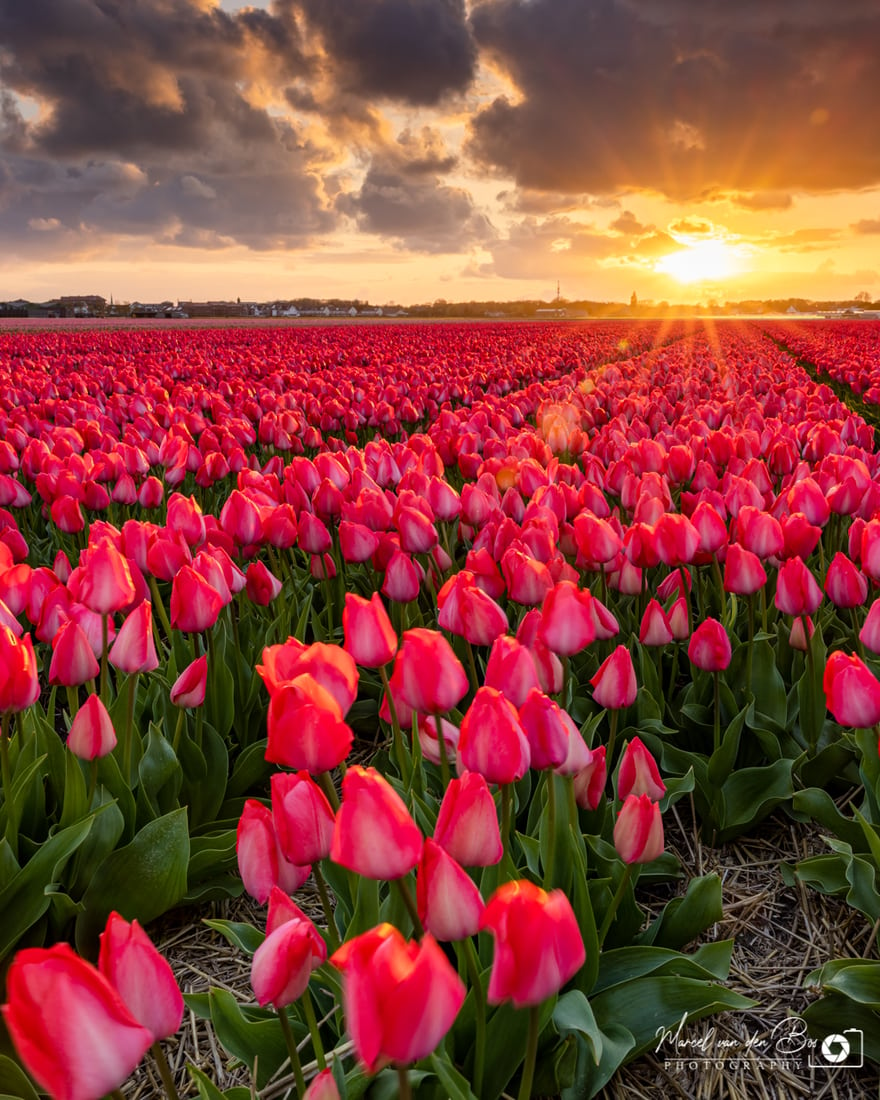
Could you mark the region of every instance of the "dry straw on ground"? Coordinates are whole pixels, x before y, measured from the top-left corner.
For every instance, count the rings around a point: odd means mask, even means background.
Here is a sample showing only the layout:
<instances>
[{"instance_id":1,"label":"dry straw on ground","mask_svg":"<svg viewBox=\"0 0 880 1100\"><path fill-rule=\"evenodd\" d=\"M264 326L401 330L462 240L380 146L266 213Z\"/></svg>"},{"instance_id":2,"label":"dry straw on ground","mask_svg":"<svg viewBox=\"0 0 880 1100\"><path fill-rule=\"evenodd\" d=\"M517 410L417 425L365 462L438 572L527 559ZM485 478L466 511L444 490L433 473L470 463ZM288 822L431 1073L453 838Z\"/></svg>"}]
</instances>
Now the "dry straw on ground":
<instances>
[{"instance_id":1,"label":"dry straw on ground","mask_svg":"<svg viewBox=\"0 0 880 1100\"><path fill-rule=\"evenodd\" d=\"M723 887L723 920L708 930L703 940L735 938L729 986L759 1003L752 1011L722 1014L687 1026L683 1033L692 1040L704 1038L708 1060L692 1065L685 1055L679 1063L666 1050L646 1055L623 1068L601 1094L604 1100L753 1100L855 1100L880 1094L880 1074L871 1062L859 1070L809 1068L806 1053L787 1066L760 1054L774 1027L804 1009L816 996L803 985L808 973L834 957L878 957L877 937L863 916L840 901L803 887L786 887L779 873L779 861L793 862L826 849L815 825L796 823L781 813L758 827L755 834L714 849L701 843L685 803L667 815L667 846L693 874L719 873ZM198 992L214 986L231 990L242 1002L251 1000L248 959L200 921L205 915L260 924L265 912L246 898L214 904L208 912L171 914L152 930L160 949L170 961L185 992ZM189 1062L199 1066L221 1089L250 1084L250 1074L218 1045L210 1028L187 1012L181 1032L165 1046L182 1096L196 1094L185 1068ZM165 1095L157 1077L145 1065L124 1090L129 1100L151 1100ZM317 894L308 883L297 895L297 902L320 923L323 917ZM277 1100L290 1086L283 1074L260 1093L261 1100ZM639 890L639 900L656 913L668 898L669 892L652 897Z\"/></svg>"}]
</instances>

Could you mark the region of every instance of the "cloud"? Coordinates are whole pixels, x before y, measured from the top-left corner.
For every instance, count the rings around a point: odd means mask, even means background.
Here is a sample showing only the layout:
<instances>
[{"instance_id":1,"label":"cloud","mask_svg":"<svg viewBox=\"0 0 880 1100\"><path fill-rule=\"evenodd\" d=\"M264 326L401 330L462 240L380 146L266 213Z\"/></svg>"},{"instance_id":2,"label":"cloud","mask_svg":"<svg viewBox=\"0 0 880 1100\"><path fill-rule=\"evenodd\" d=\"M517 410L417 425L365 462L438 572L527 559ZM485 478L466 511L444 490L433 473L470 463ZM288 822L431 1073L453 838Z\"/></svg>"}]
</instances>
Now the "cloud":
<instances>
[{"instance_id":1,"label":"cloud","mask_svg":"<svg viewBox=\"0 0 880 1100\"><path fill-rule=\"evenodd\" d=\"M867 235L880 234L880 218L876 219L863 219L851 225L852 231L858 235Z\"/></svg>"},{"instance_id":2,"label":"cloud","mask_svg":"<svg viewBox=\"0 0 880 1100\"><path fill-rule=\"evenodd\" d=\"M862 187L880 181L880 128L876 127L875 106L880 99L880 67L876 63L880 29L880 9L870 0L852 0L837 4L806 0L793 11L787 0L746 0L733 6L725 0L706 0L695 18L692 3L681 0L616 0L587 4L579 0L484 0L475 4L470 21L483 55L505 74L516 93L498 95L474 115L468 151L484 169L515 180L518 187L553 192L606 194L625 189L651 190L677 200L692 199L719 189L749 195Z\"/></svg>"},{"instance_id":3,"label":"cloud","mask_svg":"<svg viewBox=\"0 0 880 1100\"><path fill-rule=\"evenodd\" d=\"M791 194L785 192L771 191L760 191L756 192L735 192L722 196L735 205L748 210L761 212L771 210L781 210L790 209L793 204L793 198Z\"/></svg>"},{"instance_id":4,"label":"cloud","mask_svg":"<svg viewBox=\"0 0 880 1100\"><path fill-rule=\"evenodd\" d=\"M357 96L386 98L417 106L437 105L447 94L465 91L473 78L476 65L476 49L466 24L464 0L357 0L302 0L301 6L311 27L320 34L340 88Z\"/></svg>"},{"instance_id":5,"label":"cloud","mask_svg":"<svg viewBox=\"0 0 880 1100\"><path fill-rule=\"evenodd\" d=\"M405 129L393 143L374 153L359 190L340 195L336 205L342 212L354 218L361 230L379 235L417 252L442 253L465 250L490 236L491 228L486 220L477 210L470 194L465 189L442 182L442 174L451 170L456 163L436 131L426 127L417 134Z\"/></svg>"}]
</instances>

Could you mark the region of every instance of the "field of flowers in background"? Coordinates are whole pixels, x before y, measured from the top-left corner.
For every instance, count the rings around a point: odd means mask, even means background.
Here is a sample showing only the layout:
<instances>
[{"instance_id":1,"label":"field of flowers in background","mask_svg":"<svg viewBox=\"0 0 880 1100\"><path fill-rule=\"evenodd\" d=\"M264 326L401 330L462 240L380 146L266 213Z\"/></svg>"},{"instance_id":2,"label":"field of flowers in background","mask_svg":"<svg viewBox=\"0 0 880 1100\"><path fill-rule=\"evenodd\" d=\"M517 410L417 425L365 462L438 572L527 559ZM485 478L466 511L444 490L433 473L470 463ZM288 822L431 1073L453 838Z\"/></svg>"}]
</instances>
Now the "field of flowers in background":
<instances>
[{"instance_id":1,"label":"field of flowers in background","mask_svg":"<svg viewBox=\"0 0 880 1100\"><path fill-rule=\"evenodd\" d=\"M880 327L869 323L608 323L12 330L0 332L0 954L6 979L0 1095L90 1100L120 1089L144 1056L155 1058L167 1095L458 1098L597 1095L624 1064L655 1048L659 1030L755 1005L727 983L733 945L708 933L723 918L722 878L679 859L664 844L664 821L693 819L707 848L758 835L772 813L817 824L825 850L779 870L791 889L839 896L872 931L862 958L831 958L803 980L817 993L804 1015L812 1038L861 1031L865 1064L880 1061L880 756L880 481L874 427L880 397ZM214 918L207 923L253 963L248 997L219 987L186 997L142 929L172 909L201 907L245 892L266 908L259 926ZM169 1068L161 1043L179 1030L185 1008L212 1025L218 1046L248 1069L250 1083L224 1092L199 1066ZM296 903L307 881L321 899L321 917Z\"/></svg>"}]
</instances>

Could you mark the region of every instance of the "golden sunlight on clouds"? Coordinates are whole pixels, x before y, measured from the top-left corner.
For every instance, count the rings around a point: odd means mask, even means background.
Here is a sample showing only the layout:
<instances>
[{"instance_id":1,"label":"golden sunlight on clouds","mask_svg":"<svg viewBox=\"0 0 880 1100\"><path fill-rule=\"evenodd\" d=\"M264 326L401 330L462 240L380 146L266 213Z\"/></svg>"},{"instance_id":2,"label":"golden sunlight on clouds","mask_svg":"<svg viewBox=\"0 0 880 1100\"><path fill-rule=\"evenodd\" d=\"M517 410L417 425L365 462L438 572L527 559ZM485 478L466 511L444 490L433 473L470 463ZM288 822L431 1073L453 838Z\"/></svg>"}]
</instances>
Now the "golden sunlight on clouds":
<instances>
[{"instance_id":1,"label":"golden sunlight on clouds","mask_svg":"<svg viewBox=\"0 0 880 1100\"><path fill-rule=\"evenodd\" d=\"M727 280L746 273L746 248L725 230L703 219L686 219L669 227L669 236L683 247L662 256L653 264L655 272L669 276L681 284L713 283Z\"/></svg>"}]
</instances>

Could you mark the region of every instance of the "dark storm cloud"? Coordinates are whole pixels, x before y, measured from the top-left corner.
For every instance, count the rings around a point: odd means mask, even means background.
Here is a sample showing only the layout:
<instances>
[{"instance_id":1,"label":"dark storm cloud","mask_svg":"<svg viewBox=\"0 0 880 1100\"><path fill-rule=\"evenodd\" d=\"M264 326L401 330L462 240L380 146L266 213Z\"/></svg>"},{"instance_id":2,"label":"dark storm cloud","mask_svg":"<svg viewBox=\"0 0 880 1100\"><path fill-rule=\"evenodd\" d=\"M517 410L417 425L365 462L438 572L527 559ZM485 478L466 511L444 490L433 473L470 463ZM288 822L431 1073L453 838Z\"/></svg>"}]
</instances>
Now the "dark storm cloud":
<instances>
[{"instance_id":1,"label":"dark storm cloud","mask_svg":"<svg viewBox=\"0 0 880 1100\"><path fill-rule=\"evenodd\" d=\"M257 249L302 245L337 223L318 178L327 154L304 139L291 121L268 110L267 87L283 99L284 89L313 78L319 58L305 48L295 13L288 7L245 9L233 14L190 0L0 0L0 186L4 192L0 220L6 244L33 252L55 244L78 248L113 235L139 235L169 243L219 246L236 242ZM39 115L24 114L20 96L39 105Z\"/></svg>"},{"instance_id":2,"label":"dark storm cloud","mask_svg":"<svg viewBox=\"0 0 880 1100\"><path fill-rule=\"evenodd\" d=\"M397 140L374 155L358 192L342 196L337 205L342 212L354 218L361 229L390 239L414 251L430 253L446 253L464 250L490 236L491 228L485 218L476 211L471 194L464 189L445 183L441 174L452 170L456 160L448 153L439 135L427 127L417 134L405 130Z\"/></svg>"},{"instance_id":3,"label":"dark storm cloud","mask_svg":"<svg viewBox=\"0 0 880 1100\"><path fill-rule=\"evenodd\" d=\"M463 0L358 0L302 0L301 5L311 26L319 32L335 69L336 79L345 91L371 98L382 97L422 106L435 105L448 93L464 91L471 82L476 65L476 49L467 27Z\"/></svg>"},{"instance_id":4,"label":"dark storm cloud","mask_svg":"<svg viewBox=\"0 0 880 1100\"><path fill-rule=\"evenodd\" d=\"M794 5L787 0L709 0L698 7L686 0L485 0L472 10L472 24L479 47L516 85L517 99L498 96L473 119L470 152L486 169L514 177L519 187L564 192L609 193L622 188L652 189L676 199L693 198L719 189L753 193L864 187L880 180L880 128L876 123L876 105L880 100L880 10L874 0L808 1Z\"/></svg>"}]
</instances>

